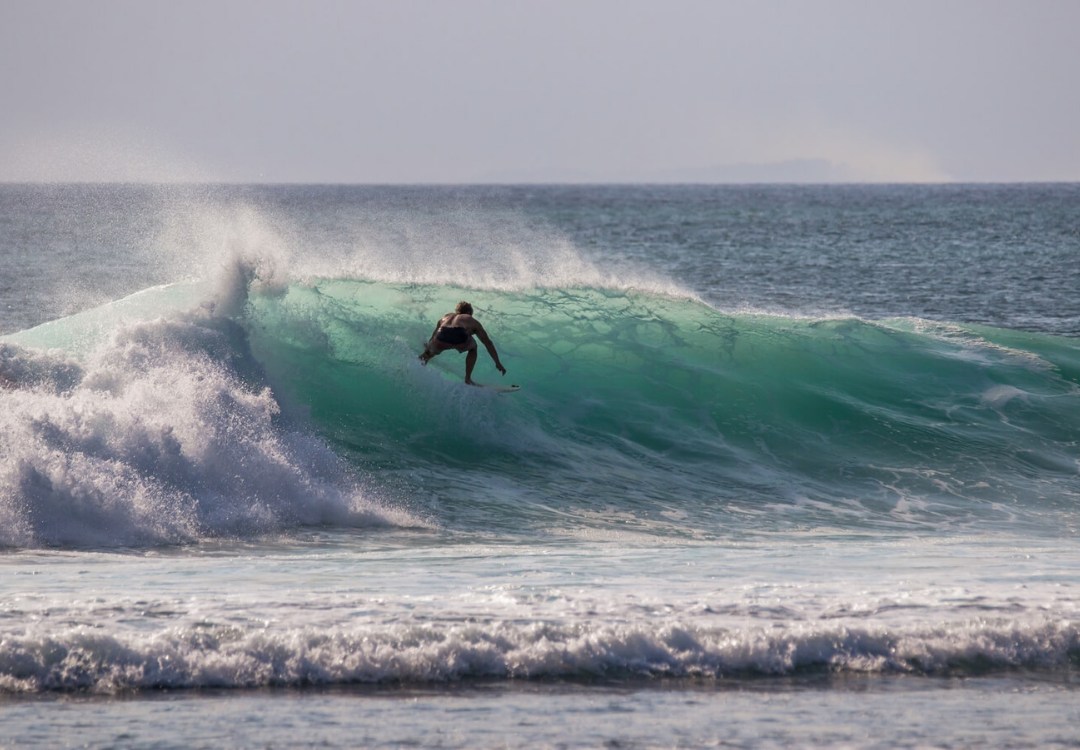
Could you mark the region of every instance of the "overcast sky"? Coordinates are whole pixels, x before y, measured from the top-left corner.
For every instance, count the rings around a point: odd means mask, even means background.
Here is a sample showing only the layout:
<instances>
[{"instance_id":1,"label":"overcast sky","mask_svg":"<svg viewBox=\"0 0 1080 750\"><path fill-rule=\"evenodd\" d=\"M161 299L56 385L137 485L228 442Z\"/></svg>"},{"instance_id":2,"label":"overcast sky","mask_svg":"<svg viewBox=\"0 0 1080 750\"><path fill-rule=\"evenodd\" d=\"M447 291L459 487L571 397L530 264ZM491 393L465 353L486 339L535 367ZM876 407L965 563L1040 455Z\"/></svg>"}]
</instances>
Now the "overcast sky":
<instances>
[{"instance_id":1,"label":"overcast sky","mask_svg":"<svg viewBox=\"0 0 1080 750\"><path fill-rule=\"evenodd\" d=\"M400 183L726 180L983 181L1080 180L1080 0L183 0L0 0L0 181L77 180Z\"/></svg>"}]
</instances>

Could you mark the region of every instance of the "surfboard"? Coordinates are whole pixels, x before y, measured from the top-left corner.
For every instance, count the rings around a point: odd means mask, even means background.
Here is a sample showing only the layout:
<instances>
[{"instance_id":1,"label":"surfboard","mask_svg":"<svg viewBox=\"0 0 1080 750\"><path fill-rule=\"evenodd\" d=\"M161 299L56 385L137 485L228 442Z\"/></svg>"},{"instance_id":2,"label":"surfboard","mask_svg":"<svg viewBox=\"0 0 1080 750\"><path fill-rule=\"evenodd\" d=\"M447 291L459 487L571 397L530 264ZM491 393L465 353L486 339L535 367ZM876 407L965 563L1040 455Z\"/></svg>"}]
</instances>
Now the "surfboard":
<instances>
[{"instance_id":1,"label":"surfboard","mask_svg":"<svg viewBox=\"0 0 1080 750\"><path fill-rule=\"evenodd\" d=\"M502 393L514 392L520 390L521 386L516 384L512 384L507 386L492 384L488 385L484 384L474 383L471 387L479 387L491 391ZM428 365L440 371L445 375L455 380L461 377L457 371L445 365L436 358L429 360Z\"/></svg>"},{"instance_id":2,"label":"surfboard","mask_svg":"<svg viewBox=\"0 0 1080 750\"><path fill-rule=\"evenodd\" d=\"M521 389L520 385L513 384L508 386L477 384L473 384L476 386L499 393L506 393L515 392Z\"/></svg>"}]
</instances>

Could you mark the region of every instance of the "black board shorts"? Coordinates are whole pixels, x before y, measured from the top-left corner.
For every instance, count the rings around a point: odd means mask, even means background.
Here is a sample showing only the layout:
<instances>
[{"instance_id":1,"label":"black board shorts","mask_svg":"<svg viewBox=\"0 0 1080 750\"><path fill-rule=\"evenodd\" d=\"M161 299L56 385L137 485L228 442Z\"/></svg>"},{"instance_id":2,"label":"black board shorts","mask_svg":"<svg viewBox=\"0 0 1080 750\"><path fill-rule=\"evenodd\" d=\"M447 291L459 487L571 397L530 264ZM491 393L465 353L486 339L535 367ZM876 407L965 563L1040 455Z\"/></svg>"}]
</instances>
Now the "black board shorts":
<instances>
[{"instance_id":1,"label":"black board shorts","mask_svg":"<svg viewBox=\"0 0 1080 750\"><path fill-rule=\"evenodd\" d=\"M465 352L476 348L476 343L471 334L465 329L461 327L444 327L438 329L427 349L437 352L453 348L460 352Z\"/></svg>"}]
</instances>

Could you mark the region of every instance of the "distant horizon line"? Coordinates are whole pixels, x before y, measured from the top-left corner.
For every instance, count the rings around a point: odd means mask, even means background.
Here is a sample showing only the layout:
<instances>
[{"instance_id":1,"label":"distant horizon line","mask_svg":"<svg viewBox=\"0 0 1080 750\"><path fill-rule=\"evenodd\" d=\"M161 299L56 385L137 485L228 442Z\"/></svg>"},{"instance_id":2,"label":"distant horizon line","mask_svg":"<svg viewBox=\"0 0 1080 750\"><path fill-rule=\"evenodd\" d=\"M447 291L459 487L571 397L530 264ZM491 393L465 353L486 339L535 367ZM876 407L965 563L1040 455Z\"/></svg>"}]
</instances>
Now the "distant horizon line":
<instances>
[{"instance_id":1,"label":"distant horizon line","mask_svg":"<svg viewBox=\"0 0 1080 750\"><path fill-rule=\"evenodd\" d=\"M790 187L834 187L959 186L1062 185L1080 185L1080 180L939 180L886 181L854 180L847 181L771 180L723 181L604 180L530 181L358 181L257 180L253 181L224 180L0 180L0 186L93 186L97 185L179 187L233 186L356 187L742 187L765 186Z\"/></svg>"}]
</instances>

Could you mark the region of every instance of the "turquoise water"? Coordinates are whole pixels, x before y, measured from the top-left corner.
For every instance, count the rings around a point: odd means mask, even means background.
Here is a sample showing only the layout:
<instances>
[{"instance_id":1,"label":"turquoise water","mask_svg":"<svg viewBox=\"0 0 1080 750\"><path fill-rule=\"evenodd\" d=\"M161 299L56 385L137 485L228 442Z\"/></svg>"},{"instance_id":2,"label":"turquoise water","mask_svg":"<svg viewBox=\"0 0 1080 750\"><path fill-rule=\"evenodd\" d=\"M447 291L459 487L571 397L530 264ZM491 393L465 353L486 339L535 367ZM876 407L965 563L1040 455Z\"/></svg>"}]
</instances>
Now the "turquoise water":
<instances>
[{"instance_id":1,"label":"turquoise water","mask_svg":"<svg viewBox=\"0 0 1080 750\"><path fill-rule=\"evenodd\" d=\"M0 291L9 322L0 343L0 567L0 705L15 744L212 746L241 725L240 744L356 744L591 746L787 745L872 746L1068 745L1080 635L1077 624L1080 374L1074 186L751 188L6 187L0 190L0 248L16 273ZM514 394L464 386L462 357L448 352L424 368L416 358L436 319L461 298L472 301L509 371L503 379L481 351L476 380L522 385Z\"/></svg>"},{"instance_id":2,"label":"turquoise water","mask_svg":"<svg viewBox=\"0 0 1080 750\"><path fill-rule=\"evenodd\" d=\"M501 509L498 494L481 511L486 523L503 521L513 529L529 511L528 533L559 526L566 517L615 505L643 524L662 524L671 533L722 539L750 513L752 528L837 527L956 529L980 519L1039 524L1048 508L1056 509L1052 529L1065 519L1075 529L1077 425L1080 421L1080 351L1069 338L908 319L813 318L722 312L698 300L633 291L568 288L486 293L483 311L502 336L524 391L511 401L468 392L416 368L409 355L444 309L471 293L465 289L323 279L255 302L251 313L260 323L251 341L257 358L287 398L304 404L324 435L331 435L362 464L409 472L435 485L446 470L511 481L517 488L511 507ZM680 524L664 518L674 497L686 518ZM457 509L470 509L470 494L454 498ZM772 507L768 520L754 513Z\"/></svg>"}]
</instances>

